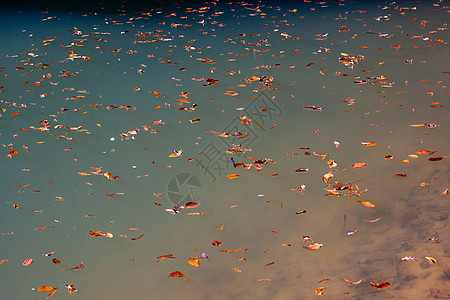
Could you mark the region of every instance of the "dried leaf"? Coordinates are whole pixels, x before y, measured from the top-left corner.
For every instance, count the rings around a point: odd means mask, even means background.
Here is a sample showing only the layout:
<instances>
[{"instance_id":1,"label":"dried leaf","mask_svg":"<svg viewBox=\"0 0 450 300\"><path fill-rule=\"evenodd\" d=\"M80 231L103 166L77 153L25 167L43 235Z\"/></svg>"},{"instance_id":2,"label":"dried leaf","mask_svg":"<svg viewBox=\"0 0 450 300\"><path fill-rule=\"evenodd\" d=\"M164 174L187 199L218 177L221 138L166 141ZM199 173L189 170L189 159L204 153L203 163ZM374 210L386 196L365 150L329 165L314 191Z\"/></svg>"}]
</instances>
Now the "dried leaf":
<instances>
[{"instance_id":1,"label":"dried leaf","mask_svg":"<svg viewBox=\"0 0 450 300\"><path fill-rule=\"evenodd\" d=\"M353 168L357 168L358 169L366 166L369 164L362 162L358 162L360 163L356 163L352 165Z\"/></svg>"},{"instance_id":2,"label":"dried leaf","mask_svg":"<svg viewBox=\"0 0 450 300\"><path fill-rule=\"evenodd\" d=\"M80 265L72 267L73 268L65 269L61 269L60 271L76 270L82 269L86 269L85 262L83 261Z\"/></svg>"},{"instance_id":3,"label":"dried leaf","mask_svg":"<svg viewBox=\"0 0 450 300\"><path fill-rule=\"evenodd\" d=\"M188 263L196 267L199 267L199 259L195 258L190 258L188 261Z\"/></svg>"},{"instance_id":4,"label":"dried leaf","mask_svg":"<svg viewBox=\"0 0 450 300\"><path fill-rule=\"evenodd\" d=\"M375 208L376 206L376 205L368 201L356 201L367 207L371 208Z\"/></svg>"},{"instance_id":5,"label":"dried leaf","mask_svg":"<svg viewBox=\"0 0 450 300\"><path fill-rule=\"evenodd\" d=\"M302 247L308 250L316 250L322 247L323 245L324 244L315 243L314 244L310 244L310 245L306 247Z\"/></svg>"},{"instance_id":6,"label":"dried leaf","mask_svg":"<svg viewBox=\"0 0 450 300\"><path fill-rule=\"evenodd\" d=\"M241 175L235 174L230 174L226 176L229 178L227 179L233 179L238 177Z\"/></svg>"},{"instance_id":7,"label":"dried leaf","mask_svg":"<svg viewBox=\"0 0 450 300\"><path fill-rule=\"evenodd\" d=\"M91 173L83 172L76 172L80 175L82 176L86 176L93 175Z\"/></svg>"},{"instance_id":8,"label":"dried leaf","mask_svg":"<svg viewBox=\"0 0 450 300\"><path fill-rule=\"evenodd\" d=\"M325 287L320 287L315 290L315 294L313 295L321 295L323 294L323 290L327 288Z\"/></svg>"},{"instance_id":9,"label":"dried leaf","mask_svg":"<svg viewBox=\"0 0 450 300\"><path fill-rule=\"evenodd\" d=\"M388 286L392 285L392 284L388 282L384 282L378 283L371 282L370 285L376 287L378 289L384 288Z\"/></svg>"},{"instance_id":10,"label":"dried leaf","mask_svg":"<svg viewBox=\"0 0 450 300\"><path fill-rule=\"evenodd\" d=\"M221 246L222 244L222 242L215 240L212 242L213 247L214 246Z\"/></svg>"},{"instance_id":11,"label":"dried leaf","mask_svg":"<svg viewBox=\"0 0 450 300\"><path fill-rule=\"evenodd\" d=\"M105 236L104 235L106 234L100 231L90 231L89 234L95 237Z\"/></svg>"},{"instance_id":12,"label":"dried leaf","mask_svg":"<svg viewBox=\"0 0 450 300\"><path fill-rule=\"evenodd\" d=\"M361 144L364 146L373 146L377 145L377 142L362 142Z\"/></svg>"},{"instance_id":13,"label":"dried leaf","mask_svg":"<svg viewBox=\"0 0 450 300\"><path fill-rule=\"evenodd\" d=\"M39 287L41 288L36 289L36 291L40 291L49 292L53 290L54 289L56 288L48 286L42 285L44 286Z\"/></svg>"},{"instance_id":14,"label":"dried leaf","mask_svg":"<svg viewBox=\"0 0 450 300\"><path fill-rule=\"evenodd\" d=\"M187 279L183 273L179 271L173 271L175 272L171 272L169 276L168 277L168 278L173 277L180 277L184 278L187 283Z\"/></svg>"},{"instance_id":15,"label":"dried leaf","mask_svg":"<svg viewBox=\"0 0 450 300\"><path fill-rule=\"evenodd\" d=\"M186 208L194 208L201 204L200 202L188 202L183 206Z\"/></svg>"},{"instance_id":16,"label":"dried leaf","mask_svg":"<svg viewBox=\"0 0 450 300\"><path fill-rule=\"evenodd\" d=\"M28 266L32 264L34 260L31 258L24 260L22 264L24 265L22 266Z\"/></svg>"},{"instance_id":17,"label":"dried leaf","mask_svg":"<svg viewBox=\"0 0 450 300\"><path fill-rule=\"evenodd\" d=\"M362 282L362 279L358 280L360 281L355 282L345 279L340 279L343 281L347 283L354 284L354 285L359 284Z\"/></svg>"},{"instance_id":18,"label":"dried leaf","mask_svg":"<svg viewBox=\"0 0 450 300\"><path fill-rule=\"evenodd\" d=\"M437 260L435 258L426 256L425 259L427 259L430 263L434 263L435 265L437 262Z\"/></svg>"}]
</instances>

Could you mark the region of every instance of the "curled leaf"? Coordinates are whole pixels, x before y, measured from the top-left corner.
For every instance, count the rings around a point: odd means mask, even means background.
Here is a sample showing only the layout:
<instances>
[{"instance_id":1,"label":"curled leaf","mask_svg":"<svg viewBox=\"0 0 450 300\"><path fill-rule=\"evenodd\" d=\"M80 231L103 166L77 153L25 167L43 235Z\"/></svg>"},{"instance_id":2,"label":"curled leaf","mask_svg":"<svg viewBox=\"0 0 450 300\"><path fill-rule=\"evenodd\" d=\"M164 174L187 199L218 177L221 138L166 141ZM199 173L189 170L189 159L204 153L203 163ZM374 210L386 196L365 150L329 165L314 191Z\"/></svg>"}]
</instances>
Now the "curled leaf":
<instances>
[{"instance_id":1,"label":"curled leaf","mask_svg":"<svg viewBox=\"0 0 450 300\"><path fill-rule=\"evenodd\" d=\"M183 273L179 271L173 271L175 272L171 272L169 276L168 277L168 278L173 277L180 277L184 278L187 283L187 279Z\"/></svg>"}]
</instances>

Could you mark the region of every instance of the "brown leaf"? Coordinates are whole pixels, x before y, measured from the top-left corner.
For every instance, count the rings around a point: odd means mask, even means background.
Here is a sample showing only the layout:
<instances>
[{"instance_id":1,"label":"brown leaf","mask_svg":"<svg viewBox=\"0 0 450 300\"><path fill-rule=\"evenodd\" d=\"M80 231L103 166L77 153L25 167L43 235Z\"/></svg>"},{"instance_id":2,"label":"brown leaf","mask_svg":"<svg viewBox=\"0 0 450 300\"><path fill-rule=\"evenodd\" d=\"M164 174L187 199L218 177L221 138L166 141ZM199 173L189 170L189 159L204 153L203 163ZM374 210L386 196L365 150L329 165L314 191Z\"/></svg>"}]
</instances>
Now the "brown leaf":
<instances>
[{"instance_id":1,"label":"brown leaf","mask_svg":"<svg viewBox=\"0 0 450 300\"><path fill-rule=\"evenodd\" d=\"M439 161L443 159L443 157L433 157L429 158L429 161Z\"/></svg>"}]
</instances>

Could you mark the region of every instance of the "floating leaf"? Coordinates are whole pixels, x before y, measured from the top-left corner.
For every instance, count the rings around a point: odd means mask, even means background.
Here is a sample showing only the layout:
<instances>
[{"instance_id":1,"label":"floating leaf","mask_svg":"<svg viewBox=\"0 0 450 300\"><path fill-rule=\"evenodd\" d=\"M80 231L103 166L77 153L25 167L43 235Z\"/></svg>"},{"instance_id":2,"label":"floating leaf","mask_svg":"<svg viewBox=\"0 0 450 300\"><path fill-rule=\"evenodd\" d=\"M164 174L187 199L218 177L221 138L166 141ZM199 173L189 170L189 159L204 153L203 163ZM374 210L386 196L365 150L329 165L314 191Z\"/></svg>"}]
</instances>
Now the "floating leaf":
<instances>
[{"instance_id":1,"label":"floating leaf","mask_svg":"<svg viewBox=\"0 0 450 300\"><path fill-rule=\"evenodd\" d=\"M90 231L89 234L95 237L105 236L104 235L106 234L100 231Z\"/></svg>"},{"instance_id":2,"label":"floating leaf","mask_svg":"<svg viewBox=\"0 0 450 300\"><path fill-rule=\"evenodd\" d=\"M49 292L53 290L54 289L56 288L49 286L42 285L44 286L39 287L41 288L36 289L36 291L40 291Z\"/></svg>"},{"instance_id":3,"label":"floating leaf","mask_svg":"<svg viewBox=\"0 0 450 300\"><path fill-rule=\"evenodd\" d=\"M201 204L200 202L188 202L183 206L186 208L194 208Z\"/></svg>"},{"instance_id":4,"label":"floating leaf","mask_svg":"<svg viewBox=\"0 0 450 300\"><path fill-rule=\"evenodd\" d=\"M327 163L329 166L329 168L333 168L337 166L337 164L334 160L330 159L329 160L328 158Z\"/></svg>"},{"instance_id":5,"label":"floating leaf","mask_svg":"<svg viewBox=\"0 0 450 300\"><path fill-rule=\"evenodd\" d=\"M360 281L355 282L345 279L340 279L343 281L347 283L354 284L354 285L359 284L362 282L362 279L358 280Z\"/></svg>"},{"instance_id":6,"label":"floating leaf","mask_svg":"<svg viewBox=\"0 0 450 300\"><path fill-rule=\"evenodd\" d=\"M53 258L52 261L54 264L60 264L61 262L59 259L55 258Z\"/></svg>"},{"instance_id":7,"label":"floating leaf","mask_svg":"<svg viewBox=\"0 0 450 300\"><path fill-rule=\"evenodd\" d=\"M322 247L323 245L324 244L315 243L314 244L310 244L310 245L306 247L302 247L309 250L316 250Z\"/></svg>"},{"instance_id":8,"label":"floating leaf","mask_svg":"<svg viewBox=\"0 0 450 300\"><path fill-rule=\"evenodd\" d=\"M427 160L431 161L439 161L443 159L443 157L432 157Z\"/></svg>"},{"instance_id":9,"label":"floating leaf","mask_svg":"<svg viewBox=\"0 0 450 300\"><path fill-rule=\"evenodd\" d=\"M425 259L426 259L431 263L435 263L433 264L437 263L437 260L435 258L426 256Z\"/></svg>"},{"instance_id":10,"label":"floating leaf","mask_svg":"<svg viewBox=\"0 0 450 300\"><path fill-rule=\"evenodd\" d=\"M82 176L86 176L93 175L91 173L83 172L76 172L80 175Z\"/></svg>"},{"instance_id":11,"label":"floating leaf","mask_svg":"<svg viewBox=\"0 0 450 300\"><path fill-rule=\"evenodd\" d=\"M85 262L83 261L80 265L72 267L73 268L65 269L61 269L60 271L76 270L82 269L86 269Z\"/></svg>"},{"instance_id":12,"label":"floating leaf","mask_svg":"<svg viewBox=\"0 0 450 300\"><path fill-rule=\"evenodd\" d=\"M235 174L230 174L226 176L229 178L227 179L233 179L238 177L241 175Z\"/></svg>"},{"instance_id":13,"label":"floating leaf","mask_svg":"<svg viewBox=\"0 0 450 300\"><path fill-rule=\"evenodd\" d=\"M188 263L196 267L199 267L199 259L195 258L190 258L188 261Z\"/></svg>"},{"instance_id":14,"label":"floating leaf","mask_svg":"<svg viewBox=\"0 0 450 300\"><path fill-rule=\"evenodd\" d=\"M356 201L367 207L371 208L375 208L376 206L376 205L368 201Z\"/></svg>"},{"instance_id":15,"label":"floating leaf","mask_svg":"<svg viewBox=\"0 0 450 300\"><path fill-rule=\"evenodd\" d=\"M221 246L222 244L222 242L215 240L212 242L213 247L214 246Z\"/></svg>"},{"instance_id":16,"label":"floating leaf","mask_svg":"<svg viewBox=\"0 0 450 300\"><path fill-rule=\"evenodd\" d=\"M169 276L168 277L168 278L173 277L180 277L184 278L187 283L187 279L183 273L179 271L173 271L175 272L171 272Z\"/></svg>"},{"instance_id":17,"label":"floating leaf","mask_svg":"<svg viewBox=\"0 0 450 300\"><path fill-rule=\"evenodd\" d=\"M416 154L428 154L432 152L433 151L425 150L418 150L417 149Z\"/></svg>"},{"instance_id":18,"label":"floating leaf","mask_svg":"<svg viewBox=\"0 0 450 300\"><path fill-rule=\"evenodd\" d=\"M392 284L388 282L384 282L378 283L371 282L370 285L376 287L378 289L384 288L388 286L392 285Z\"/></svg>"},{"instance_id":19,"label":"floating leaf","mask_svg":"<svg viewBox=\"0 0 450 300\"><path fill-rule=\"evenodd\" d=\"M362 162L358 162L360 163L356 163L352 165L353 168L357 168L358 169L366 166L369 164Z\"/></svg>"},{"instance_id":20,"label":"floating leaf","mask_svg":"<svg viewBox=\"0 0 450 300\"><path fill-rule=\"evenodd\" d=\"M315 294L313 295L321 295L323 294L323 290L327 288L325 287L320 287L315 290Z\"/></svg>"},{"instance_id":21,"label":"floating leaf","mask_svg":"<svg viewBox=\"0 0 450 300\"><path fill-rule=\"evenodd\" d=\"M28 266L32 264L34 260L31 258L24 260L22 264L24 265L22 266Z\"/></svg>"}]
</instances>

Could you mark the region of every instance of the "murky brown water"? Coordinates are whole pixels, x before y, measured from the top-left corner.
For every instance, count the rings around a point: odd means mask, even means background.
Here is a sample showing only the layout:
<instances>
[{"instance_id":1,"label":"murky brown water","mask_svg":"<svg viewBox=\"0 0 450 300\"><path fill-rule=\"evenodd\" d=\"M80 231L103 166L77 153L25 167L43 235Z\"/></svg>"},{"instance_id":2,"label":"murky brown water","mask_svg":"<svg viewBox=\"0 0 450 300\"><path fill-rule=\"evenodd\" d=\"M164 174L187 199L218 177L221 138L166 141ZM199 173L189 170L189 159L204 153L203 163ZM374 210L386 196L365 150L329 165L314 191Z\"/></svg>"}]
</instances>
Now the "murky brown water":
<instances>
[{"instance_id":1,"label":"murky brown water","mask_svg":"<svg viewBox=\"0 0 450 300\"><path fill-rule=\"evenodd\" d=\"M70 297L64 285L73 283L82 299L233 299L313 299L319 287L325 287L321 298L332 299L445 299L449 291L448 158L448 84L450 60L448 54L448 2L403 2L389 4L345 3L287 3L260 5L241 3L198 4L148 9L143 5L125 6L124 11L62 9L28 10L13 9L2 12L0 72L0 143L4 152L0 160L0 187L2 195L0 250L2 293L7 299L46 298L49 292L34 291L43 285L58 288L55 299ZM188 202L202 202L195 208L184 208L174 215L165 210ZM199 268L188 263L189 258L201 257L204 252L210 260L199 259ZM90 231L114 234L113 238L91 236ZM181 271L187 279L168 277L173 271ZM339 60L354 56L352 69ZM371 286L371 282L393 284L380 289ZM246 153L226 153L239 145ZM303 247L322 243L321 249L309 250ZM62 271L84 263L85 269ZM176 256L157 262L159 256L168 254ZM30 257L34 263L25 267L21 262ZM322 177L329 172L334 176L327 181ZM182 148L182 155L168 157ZM417 260L400 260L411 255Z\"/></svg>"}]
</instances>

